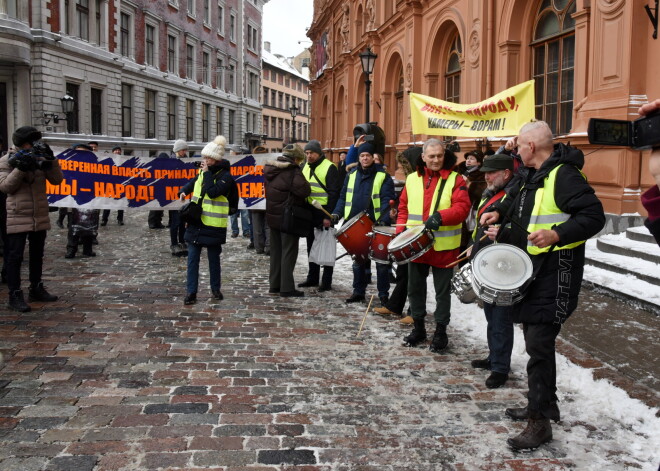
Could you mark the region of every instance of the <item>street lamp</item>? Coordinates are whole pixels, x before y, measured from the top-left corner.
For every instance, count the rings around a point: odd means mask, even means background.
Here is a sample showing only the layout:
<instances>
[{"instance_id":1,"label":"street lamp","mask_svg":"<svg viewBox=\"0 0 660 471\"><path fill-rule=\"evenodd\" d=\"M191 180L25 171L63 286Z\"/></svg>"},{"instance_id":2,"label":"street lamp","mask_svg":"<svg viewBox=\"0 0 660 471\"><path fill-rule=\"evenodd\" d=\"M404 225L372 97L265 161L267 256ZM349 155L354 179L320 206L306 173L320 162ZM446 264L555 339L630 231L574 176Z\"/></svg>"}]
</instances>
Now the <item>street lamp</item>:
<instances>
[{"instance_id":1,"label":"street lamp","mask_svg":"<svg viewBox=\"0 0 660 471\"><path fill-rule=\"evenodd\" d=\"M365 105L366 122L369 123L370 121L370 109L369 105L370 101L370 90L371 82L370 78L369 78L373 71L376 58L379 57L368 47L359 55L361 62L362 68L365 75L366 100Z\"/></svg>"},{"instance_id":2,"label":"street lamp","mask_svg":"<svg viewBox=\"0 0 660 471\"><path fill-rule=\"evenodd\" d=\"M67 93L60 99L62 111L65 116L61 117L56 113L44 113L45 125L49 125L51 118L55 124L58 124L60 120L68 120L69 114L73 112L75 105L75 100Z\"/></svg>"},{"instance_id":3,"label":"street lamp","mask_svg":"<svg viewBox=\"0 0 660 471\"><path fill-rule=\"evenodd\" d=\"M297 115L299 109L294 103L289 109L292 119L292 136L291 143L295 143L296 141L296 137L295 133L296 123L295 119Z\"/></svg>"}]
</instances>

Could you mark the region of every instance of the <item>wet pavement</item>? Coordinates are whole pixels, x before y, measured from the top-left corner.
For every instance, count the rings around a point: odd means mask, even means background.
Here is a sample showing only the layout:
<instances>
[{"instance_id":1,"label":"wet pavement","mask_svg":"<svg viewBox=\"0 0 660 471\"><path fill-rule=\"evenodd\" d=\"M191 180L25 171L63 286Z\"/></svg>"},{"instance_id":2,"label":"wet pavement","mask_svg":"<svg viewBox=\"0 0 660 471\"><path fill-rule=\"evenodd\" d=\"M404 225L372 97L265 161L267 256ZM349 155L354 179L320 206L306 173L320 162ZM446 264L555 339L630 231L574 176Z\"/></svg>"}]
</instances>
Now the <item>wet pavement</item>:
<instances>
[{"instance_id":1,"label":"wet pavement","mask_svg":"<svg viewBox=\"0 0 660 471\"><path fill-rule=\"evenodd\" d=\"M563 420L553 427L554 441L532 453L515 453L504 444L507 437L519 433L525 425L505 419L503 409L525 403L526 381L523 358L518 351L511 377L504 389L488 390L484 385L485 373L470 368L470 360L484 355L485 340L477 341L459 324L479 318L478 310L456 308L449 332L451 346L441 355L400 346L406 330L393 321L369 314L360 338L356 335L366 306L348 308L343 301L350 293L350 273L345 263L336 269L334 291L319 294L312 288L302 300L267 295L268 258L246 250L247 239L230 239L224 247L222 272L224 301L211 301L204 258L197 305L183 307L186 260L170 256L168 230L147 230L146 212L127 212L123 228L111 223L101 230L96 257L65 260L66 231L54 228L47 239L46 286L61 299L53 304L33 303L33 312L22 314L0 309L0 350L5 358L0 370L0 470L177 470L270 471L537 470L588 470L657 469L657 439L642 420L630 419L634 412L616 409L631 406L625 394L599 383L607 398L617 397L610 412L595 404L593 412L579 386L561 392ZM658 328L656 323L643 323L633 310L615 322L611 319L623 309L607 309L608 301L598 295L583 300L584 314L576 315L564 330L559 350L596 377L606 378L653 407L657 407L657 373L643 371L644 347L632 338L632 332ZM618 344L641 361L636 364L611 357ZM649 412L641 403L632 405L636 415ZM657 348L647 353L657 369ZM301 282L305 267L299 263L296 279ZM0 298L6 299L6 285L1 285ZM652 412L645 422L657 425Z\"/></svg>"}]
</instances>

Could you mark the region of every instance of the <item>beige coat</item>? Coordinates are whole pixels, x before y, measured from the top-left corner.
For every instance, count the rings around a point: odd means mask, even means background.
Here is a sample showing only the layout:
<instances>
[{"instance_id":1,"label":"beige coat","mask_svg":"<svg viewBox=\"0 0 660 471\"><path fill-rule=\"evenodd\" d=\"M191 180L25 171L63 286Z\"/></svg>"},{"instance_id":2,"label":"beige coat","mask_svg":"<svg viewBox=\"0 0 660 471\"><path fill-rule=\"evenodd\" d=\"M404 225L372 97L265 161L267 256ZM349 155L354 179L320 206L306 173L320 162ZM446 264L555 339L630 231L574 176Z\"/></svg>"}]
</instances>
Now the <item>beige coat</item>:
<instances>
[{"instance_id":1,"label":"beige coat","mask_svg":"<svg viewBox=\"0 0 660 471\"><path fill-rule=\"evenodd\" d=\"M15 152L11 152L0 159L0 191L7 194L7 234L46 230L50 230L50 222L46 189L46 181L58 186L63 180L63 175L57 159L53 161L53 167L47 171L38 170L26 172L13 168L8 163L8 158Z\"/></svg>"}]
</instances>

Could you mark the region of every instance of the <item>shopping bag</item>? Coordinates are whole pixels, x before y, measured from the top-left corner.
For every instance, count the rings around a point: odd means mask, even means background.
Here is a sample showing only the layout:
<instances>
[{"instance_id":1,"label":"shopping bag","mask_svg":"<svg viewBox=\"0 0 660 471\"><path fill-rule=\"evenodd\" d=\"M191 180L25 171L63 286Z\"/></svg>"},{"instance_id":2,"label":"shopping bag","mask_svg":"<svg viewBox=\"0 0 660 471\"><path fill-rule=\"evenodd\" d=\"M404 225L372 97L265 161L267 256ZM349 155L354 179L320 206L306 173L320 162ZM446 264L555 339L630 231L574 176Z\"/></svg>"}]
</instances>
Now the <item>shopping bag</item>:
<instances>
[{"instance_id":1,"label":"shopping bag","mask_svg":"<svg viewBox=\"0 0 660 471\"><path fill-rule=\"evenodd\" d=\"M322 266L335 266L336 248L336 236L335 238L336 229L331 227L332 228L314 228L314 234L315 238L309 255L309 261Z\"/></svg>"}]
</instances>

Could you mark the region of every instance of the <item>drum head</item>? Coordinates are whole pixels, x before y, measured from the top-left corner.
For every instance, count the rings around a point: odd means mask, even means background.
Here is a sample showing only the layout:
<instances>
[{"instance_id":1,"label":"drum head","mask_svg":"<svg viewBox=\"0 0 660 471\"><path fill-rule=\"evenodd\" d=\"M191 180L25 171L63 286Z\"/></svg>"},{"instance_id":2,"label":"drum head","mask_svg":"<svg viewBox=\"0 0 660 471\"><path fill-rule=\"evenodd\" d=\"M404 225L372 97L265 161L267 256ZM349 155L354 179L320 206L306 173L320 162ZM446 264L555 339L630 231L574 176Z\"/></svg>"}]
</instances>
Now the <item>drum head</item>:
<instances>
[{"instance_id":1,"label":"drum head","mask_svg":"<svg viewBox=\"0 0 660 471\"><path fill-rule=\"evenodd\" d=\"M341 228L337 231L336 236L340 235L348 229L353 225L366 214L367 214L366 211L362 211L357 214L347 221L345 221Z\"/></svg>"},{"instance_id":2,"label":"drum head","mask_svg":"<svg viewBox=\"0 0 660 471\"><path fill-rule=\"evenodd\" d=\"M389 246L390 251L396 250L406 245L413 240L422 232L426 229L424 225L420 225L407 229L401 233L393 239Z\"/></svg>"},{"instance_id":3,"label":"drum head","mask_svg":"<svg viewBox=\"0 0 660 471\"><path fill-rule=\"evenodd\" d=\"M394 235L396 232L396 227L388 226L377 226L373 227L373 233L379 233L387 235Z\"/></svg>"},{"instance_id":4,"label":"drum head","mask_svg":"<svg viewBox=\"0 0 660 471\"><path fill-rule=\"evenodd\" d=\"M488 246L479 251L471 262L473 275L478 280L480 284L494 289L503 290L509 290L521 287L532 275L533 269L530 257L522 250L512 245L500 243Z\"/></svg>"}]
</instances>

